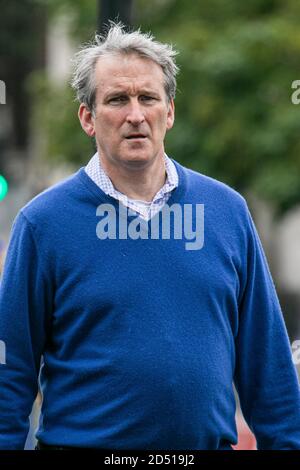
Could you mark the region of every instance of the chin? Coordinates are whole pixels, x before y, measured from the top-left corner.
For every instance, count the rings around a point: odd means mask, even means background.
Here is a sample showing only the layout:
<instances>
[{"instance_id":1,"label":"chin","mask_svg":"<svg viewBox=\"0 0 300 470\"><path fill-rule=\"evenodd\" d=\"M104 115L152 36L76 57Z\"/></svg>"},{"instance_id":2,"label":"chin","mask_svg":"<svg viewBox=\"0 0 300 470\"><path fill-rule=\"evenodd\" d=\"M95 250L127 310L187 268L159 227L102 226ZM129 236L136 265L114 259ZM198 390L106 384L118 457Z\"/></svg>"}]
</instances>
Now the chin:
<instances>
[{"instance_id":1,"label":"chin","mask_svg":"<svg viewBox=\"0 0 300 470\"><path fill-rule=\"evenodd\" d=\"M121 159L124 163L133 164L139 164L143 165L143 164L151 162L153 159L154 158L150 155L145 155L138 153L140 154L136 154L125 156Z\"/></svg>"}]
</instances>

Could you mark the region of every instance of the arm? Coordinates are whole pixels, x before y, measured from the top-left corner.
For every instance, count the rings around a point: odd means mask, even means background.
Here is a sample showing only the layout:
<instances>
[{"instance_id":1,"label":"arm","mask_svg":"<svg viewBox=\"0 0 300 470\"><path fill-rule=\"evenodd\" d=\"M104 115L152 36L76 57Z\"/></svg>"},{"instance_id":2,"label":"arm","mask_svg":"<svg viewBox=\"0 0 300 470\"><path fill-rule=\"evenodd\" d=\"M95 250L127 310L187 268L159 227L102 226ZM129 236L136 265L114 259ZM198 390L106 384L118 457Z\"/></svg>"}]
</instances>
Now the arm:
<instances>
[{"instance_id":1,"label":"arm","mask_svg":"<svg viewBox=\"0 0 300 470\"><path fill-rule=\"evenodd\" d=\"M0 366L0 449L23 449L29 427L29 416L38 388L38 378L41 356L43 352L46 336L46 320L51 300L50 284L47 280L43 270L40 254L38 252L32 227L21 211L14 223L0 287L0 339L5 350Z\"/></svg>"},{"instance_id":2,"label":"arm","mask_svg":"<svg viewBox=\"0 0 300 470\"><path fill-rule=\"evenodd\" d=\"M242 411L249 426L256 436L258 449L280 450L285 449L300 449L300 391L295 367L292 361L291 349L280 306L262 247L251 217L248 212L248 249L242 293L240 301L239 330L236 340L236 358L235 383L240 399Z\"/></svg>"}]
</instances>

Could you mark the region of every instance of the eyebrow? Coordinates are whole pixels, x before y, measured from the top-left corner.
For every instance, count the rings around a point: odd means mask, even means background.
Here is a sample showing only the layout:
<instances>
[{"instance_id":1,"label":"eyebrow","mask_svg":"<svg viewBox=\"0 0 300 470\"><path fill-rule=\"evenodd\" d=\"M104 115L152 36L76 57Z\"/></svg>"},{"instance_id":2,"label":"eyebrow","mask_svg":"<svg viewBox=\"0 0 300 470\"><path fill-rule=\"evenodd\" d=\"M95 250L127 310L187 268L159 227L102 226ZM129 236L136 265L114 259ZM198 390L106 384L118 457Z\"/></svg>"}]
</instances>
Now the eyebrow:
<instances>
[{"instance_id":1,"label":"eyebrow","mask_svg":"<svg viewBox=\"0 0 300 470\"><path fill-rule=\"evenodd\" d=\"M122 95L128 96L129 94L128 92L124 90L117 89L112 91L110 91L105 97L104 95L104 100L108 100L113 97L124 96ZM149 89L144 88L140 90L138 94L141 95L152 95L158 97L160 96L158 92L150 89Z\"/></svg>"}]
</instances>

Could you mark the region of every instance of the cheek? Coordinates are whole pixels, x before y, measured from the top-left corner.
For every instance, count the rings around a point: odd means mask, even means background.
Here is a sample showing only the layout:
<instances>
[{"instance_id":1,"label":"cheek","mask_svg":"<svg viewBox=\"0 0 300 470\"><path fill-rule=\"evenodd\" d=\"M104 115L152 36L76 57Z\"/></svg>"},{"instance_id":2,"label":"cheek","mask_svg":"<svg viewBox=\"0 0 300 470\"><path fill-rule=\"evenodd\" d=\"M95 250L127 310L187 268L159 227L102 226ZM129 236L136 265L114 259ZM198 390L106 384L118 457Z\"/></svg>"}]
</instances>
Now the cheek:
<instances>
[{"instance_id":1,"label":"cheek","mask_svg":"<svg viewBox=\"0 0 300 470\"><path fill-rule=\"evenodd\" d=\"M165 110L161 110L160 112L152 113L147 116L146 115L146 120L152 124L152 127L156 128L160 130L166 125L167 120L167 116L165 112Z\"/></svg>"},{"instance_id":2,"label":"cheek","mask_svg":"<svg viewBox=\"0 0 300 470\"><path fill-rule=\"evenodd\" d=\"M97 117L97 126L99 130L102 130L102 134L104 132L109 133L113 133L121 127L123 120L123 116L119 113L113 113L107 112L105 113L99 113Z\"/></svg>"},{"instance_id":3,"label":"cheek","mask_svg":"<svg viewBox=\"0 0 300 470\"><path fill-rule=\"evenodd\" d=\"M111 124L110 120L105 117L100 117L97 124L98 124L97 127L100 133L104 134L108 132L109 132L112 127L112 122Z\"/></svg>"},{"instance_id":4,"label":"cheek","mask_svg":"<svg viewBox=\"0 0 300 470\"><path fill-rule=\"evenodd\" d=\"M160 113L162 114L158 117L156 117L156 121L157 125L156 126L158 131L160 135L164 135L166 131L167 125L167 115L164 113Z\"/></svg>"}]
</instances>

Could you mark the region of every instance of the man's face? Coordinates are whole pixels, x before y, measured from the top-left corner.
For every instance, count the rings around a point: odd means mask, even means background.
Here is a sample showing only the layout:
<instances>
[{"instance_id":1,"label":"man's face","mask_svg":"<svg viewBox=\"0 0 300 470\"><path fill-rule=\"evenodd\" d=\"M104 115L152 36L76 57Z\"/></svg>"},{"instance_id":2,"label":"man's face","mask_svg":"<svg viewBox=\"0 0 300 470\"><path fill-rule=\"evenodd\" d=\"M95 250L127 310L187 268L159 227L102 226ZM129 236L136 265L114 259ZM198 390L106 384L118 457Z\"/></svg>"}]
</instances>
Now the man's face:
<instances>
[{"instance_id":1,"label":"man's face","mask_svg":"<svg viewBox=\"0 0 300 470\"><path fill-rule=\"evenodd\" d=\"M164 154L164 138L167 130L173 126L174 118L174 101L168 102L164 87L164 77L161 67L151 60L132 55L126 56L118 55L99 59L96 66L95 75L97 89L94 117L86 108L84 104L80 106L79 115L82 126L89 136L95 136L97 144L102 160L111 165L140 168L146 166Z\"/></svg>"}]
</instances>

